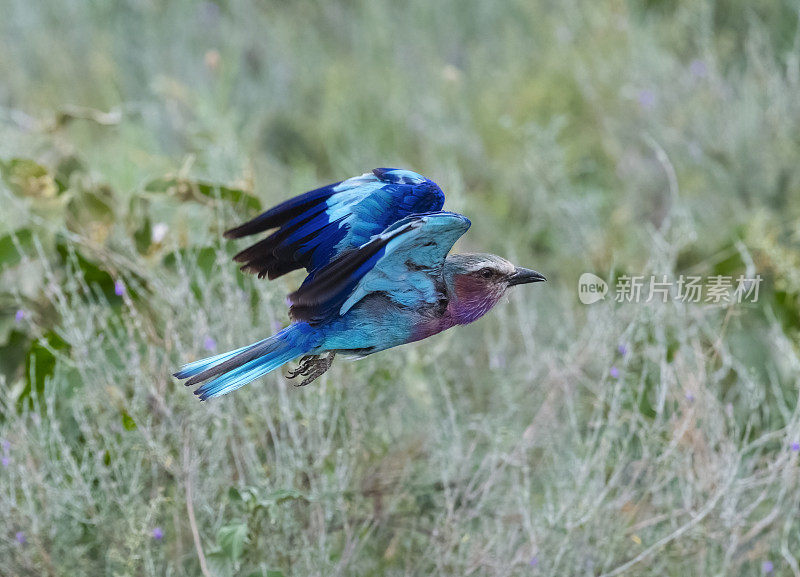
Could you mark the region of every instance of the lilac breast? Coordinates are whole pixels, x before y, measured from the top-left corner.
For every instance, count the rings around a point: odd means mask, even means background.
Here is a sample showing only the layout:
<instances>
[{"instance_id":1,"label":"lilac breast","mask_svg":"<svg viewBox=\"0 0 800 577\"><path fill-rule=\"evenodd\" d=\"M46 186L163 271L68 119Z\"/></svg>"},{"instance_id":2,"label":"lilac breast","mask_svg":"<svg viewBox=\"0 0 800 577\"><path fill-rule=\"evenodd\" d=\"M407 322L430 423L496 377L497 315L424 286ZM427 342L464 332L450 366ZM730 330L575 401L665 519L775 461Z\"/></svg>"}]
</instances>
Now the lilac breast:
<instances>
[{"instance_id":1,"label":"lilac breast","mask_svg":"<svg viewBox=\"0 0 800 577\"><path fill-rule=\"evenodd\" d=\"M413 327L410 342L421 340L439 333L457 324L447 312L443 317L428 318L418 323Z\"/></svg>"}]
</instances>

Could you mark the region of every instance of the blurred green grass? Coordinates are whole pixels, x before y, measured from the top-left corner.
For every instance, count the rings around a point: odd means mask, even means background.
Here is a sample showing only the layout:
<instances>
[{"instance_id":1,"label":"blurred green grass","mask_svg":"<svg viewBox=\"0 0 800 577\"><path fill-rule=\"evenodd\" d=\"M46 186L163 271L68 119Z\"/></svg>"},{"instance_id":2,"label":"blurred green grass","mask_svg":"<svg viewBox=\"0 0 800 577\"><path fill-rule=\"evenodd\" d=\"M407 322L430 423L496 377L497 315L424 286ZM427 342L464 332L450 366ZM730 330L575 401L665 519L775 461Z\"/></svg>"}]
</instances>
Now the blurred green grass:
<instances>
[{"instance_id":1,"label":"blurred green grass","mask_svg":"<svg viewBox=\"0 0 800 577\"><path fill-rule=\"evenodd\" d=\"M0 452L0 573L11 575L499 575L800 575L800 539L798 474L800 343L800 7L792 1L438 2L156 2L85 3L4 1L0 29L0 382ZM271 283L245 278L229 260L237 245L221 239L222 230L281 199L379 166L404 166L435 179L448 194L448 208L470 215L474 226L459 248L497 252L547 274L548 284L521 291L477 324L352 364L341 363L311 387L295 390L277 373L214 403L201 404L168 376L181 362L252 342L286 322L283 299L299 277ZM758 304L724 307L695 304L579 304L576 278L587 270L612 279L624 274L743 274L750 268L765 278Z\"/></svg>"}]
</instances>

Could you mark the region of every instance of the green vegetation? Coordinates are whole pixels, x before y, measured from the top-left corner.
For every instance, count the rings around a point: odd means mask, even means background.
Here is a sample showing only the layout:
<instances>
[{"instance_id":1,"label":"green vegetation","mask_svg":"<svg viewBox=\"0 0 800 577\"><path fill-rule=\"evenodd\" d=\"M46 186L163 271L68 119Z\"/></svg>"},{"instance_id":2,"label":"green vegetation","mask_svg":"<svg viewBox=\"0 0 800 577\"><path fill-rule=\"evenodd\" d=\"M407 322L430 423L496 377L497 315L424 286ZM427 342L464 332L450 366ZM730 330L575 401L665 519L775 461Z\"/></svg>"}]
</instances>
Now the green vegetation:
<instances>
[{"instance_id":1,"label":"green vegetation","mask_svg":"<svg viewBox=\"0 0 800 577\"><path fill-rule=\"evenodd\" d=\"M792 0L665 0L597 2L372 0L272 2L131 0L110 2L4 0L0 23L0 488L0 575L302 576L800 575L800 265L800 7ZM408 167L437 181L448 194L448 208L470 215L474 225L457 249L493 251L544 273L550 282L517 290L507 303L474 325L354 363L341 362L310 387L296 389L277 372L215 402L201 403L169 376L181 363L258 340L288 321L283 300L300 276L270 283L243 276L229 259L242 244L223 240L220 232L282 199L378 166ZM577 278L587 270L613 281L625 275L762 275L758 303L616 303L612 297L588 306L578 302Z\"/></svg>"}]
</instances>

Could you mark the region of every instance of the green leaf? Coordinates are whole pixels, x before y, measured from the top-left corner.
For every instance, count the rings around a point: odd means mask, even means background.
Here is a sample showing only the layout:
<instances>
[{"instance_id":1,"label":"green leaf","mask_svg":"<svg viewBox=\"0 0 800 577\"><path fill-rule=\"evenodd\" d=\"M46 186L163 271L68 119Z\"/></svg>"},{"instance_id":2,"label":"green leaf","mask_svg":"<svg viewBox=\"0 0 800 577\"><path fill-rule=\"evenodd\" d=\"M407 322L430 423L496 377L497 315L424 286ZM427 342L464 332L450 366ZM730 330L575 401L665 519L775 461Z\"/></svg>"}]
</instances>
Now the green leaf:
<instances>
[{"instance_id":1,"label":"green leaf","mask_svg":"<svg viewBox=\"0 0 800 577\"><path fill-rule=\"evenodd\" d=\"M174 194L186 200L197 200L202 201L219 199L236 205L240 204L249 209L256 211L261 211L261 201L251 193L242 189L225 186L206 182L174 177L166 177L149 182L144 189L148 192Z\"/></svg>"},{"instance_id":2,"label":"green leaf","mask_svg":"<svg viewBox=\"0 0 800 577\"><path fill-rule=\"evenodd\" d=\"M4 343L0 345L0 374L5 376L7 382L11 382L20 377L22 373L22 368L26 359L26 354L30 347L31 338L27 333L19 330L14 329L9 332Z\"/></svg>"},{"instance_id":3,"label":"green leaf","mask_svg":"<svg viewBox=\"0 0 800 577\"><path fill-rule=\"evenodd\" d=\"M150 219L145 216L142 225L134 232L133 236L137 250L141 254L146 254L151 246L152 240L152 227Z\"/></svg>"},{"instance_id":4,"label":"green leaf","mask_svg":"<svg viewBox=\"0 0 800 577\"><path fill-rule=\"evenodd\" d=\"M0 175L12 192L19 196L39 198L51 198L57 196L58 190L53 178L49 173L47 169L32 160L16 158L5 162L0 162Z\"/></svg>"},{"instance_id":5,"label":"green leaf","mask_svg":"<svg viewBox=\"0 0 800 577\"><path fill-rule=\"evenodd\" d=\"M114 280L108 272L102 269L92 261L80 253L75 247L71 247L72 251L63 243L59 243L56 247L57 252L61 258L63 263L70 265L75 264L82 274L87 285L94 285L101 289L107 299L120 301L120 297L116 296L114 288ZM70 257L74 255L74 260Z\"/></svg>"},{"instance_id":6,"label":"green leaf","mask_svg":"<svg viewBox=\"0 0 800 577\"><path fill-rule=\"evenodd\" d=\"M27 401L32 408L32 396L34 392L40 399L43 397L46 380L54 374L57 360L54 352L69 351L70 347L63 339L54 332L50 331L32 343L26 358L26 385L17 400L17 409L21 410Z\"/></svg>"},{"instance_id":7,"label":"green leaf","mask_svg":"<svg viewBox=\"0 0 800 577\"><path fill-rule=\"evenodd\" d=\"M256 489L250 488L244 490L242 496L251 511L259 509L267 509L288 501L294 501L299 500L308 501L307 497L299 491L291 488L278 489L262 496L258 494Z\"/></svg>"},{"instance_id":8,"label":"green leaf","mask_svg":"<svg viewBox=\"0 0 800 577\"><path fill-rule=\"evenodd\" d=\"M232 501L243 501L242 496L238 489L234 487L229 487L228 494L229 499Z\"/></svg>"},{"instance_id":9,"label":"green leaf","mask_svg":"<svg viewBox=\"0 0 800 577\"><path fill-rule=\"evenodd\" d=\"M122 422L123 428L128 431L132 431L137 429L137 424L128 412L127 410L123 409L121 410Z\"/></svg>"},{"instance_id":10,"label":"green leaf","mask_svg":"<svg viewBox=\"0 0 800 577\"><path fill-rule=\"evenodd\" d=\"M16 231L10 234L0 237L0 269L15 265L21 260L23 255L22 251L33 246L32 240L33 236L30 229L25 228Z\"/></svg>"},{"instance_id":11,"label":"green leaf","mask_svg":"<svg viewBox=\"0 0 800 577\"><path fill-rule=\"evenodd\" d=\"M264 506L268 505L279 504L288 500L297 500L299 499L306 500L306 497L300 492L294 489L278 489L264 496L259 502Z\"/></svg>"},{"instance_id":12,"label":"green leaf","mask_svg":"<svg viewBox=\"0 0 800 577\"><path fill-rule=\"evenodd\" d=\"M73 175L80 173L86 172L86 168L80 159L76 156L68 155L59 160L55 170L54 178L60 193L62 193L70 187L71 182Z\"/></svg>"},{"instance_id":13,"label":"green leaf","mask_svg":"<svg viewBox=\"0 0 800 577\"><path fill-rule=\"evenodd\" d=\"M213 247L204 247L199 249L195 248L180 249L165 255L162 263L164 267L177 271L179 262L189 270L195 270L200 271L201 275L193 275L190 287L192 291L199 300L203 292L202 279L211 279L217 260L217 250Z\"/></svg>"},{"instance_id":14,"label":"green leaf","mask_svg":"<svg viewBox=\"0 0 800 577\"><path fill-rule=\"evenodd\" d=\"M224 554L233 561L239 560L243 554L244 546L248 541L248 526L244 523L237 523L235 524L227 525L220 528L217 533L217 543Z\"/></svg>"},{"instance_id":15,"label":"green leaf","mask_svg":"<svg viewBox=\"0 0 800 577\"><path fill-rule=\"evenodd\" d=\"M215 549L206 553L206 559L210 568L212 575L232 575L231 562L227 555L220 549Z\"/></svg>"},{"instance_id":16,"label":"green leaf","mask_svg":"<svg viewBox=\"0 0 800 577\"><path fill-rule=\"evenodd\" d=\"M179 261L201 271L208 277L213 270L217 257L217 250L213 247L204 247L199 249L180 249L166 255L163 261L164 266L170 268L175 268Z\"/></svg>"},{"instance_id":17,"label":"green leaf","mask_svg":"<svg viewBox=\"0 0 800 577\"><path fill-rule=\"evenodd\" d=\"M72 229L79 230L85 230L97 238L100 228L104 236L108 234L114 222L114 196L110 188L102 185L91 189L73 191L73 195L67 206L68 221Z\"/></svg>"}]
</instances>

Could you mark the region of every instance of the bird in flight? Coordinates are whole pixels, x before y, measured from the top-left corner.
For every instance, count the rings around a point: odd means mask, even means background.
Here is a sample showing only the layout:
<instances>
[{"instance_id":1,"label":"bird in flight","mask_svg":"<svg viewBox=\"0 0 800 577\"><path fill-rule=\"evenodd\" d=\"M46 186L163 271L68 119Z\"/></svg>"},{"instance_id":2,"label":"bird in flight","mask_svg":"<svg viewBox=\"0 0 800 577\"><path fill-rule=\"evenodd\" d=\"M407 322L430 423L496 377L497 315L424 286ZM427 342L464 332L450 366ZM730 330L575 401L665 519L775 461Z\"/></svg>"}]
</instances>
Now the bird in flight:
<instances>
[{"instance_id":1,"label":"bird in flight","mask_svg":"<svg viewBox=\"0 0 800 577\"><path fill-rule=\"evenodd\" d=\"M204 383L193 392L202 400L224 395L300 356L300 366L288 374L289 378L302 377L301 385L308 384L329 369L337 352L357 359L382 350L427 338L451 327L475 321L493 308L511 286L546 280L539 272L515 266L499 256L488 254L448 254L454 244L472 224L465 216L443 210L444 194L435 182L408 170L382 168L299 195L226 232L225 237L234 239L271 231L269 235L234 256L243 271L272 279L304 267L309 273L299 288L289 295L291 324L272 336L242 348L184 365L174 376L189 386Z\"/></svg>"}]
</instances>

